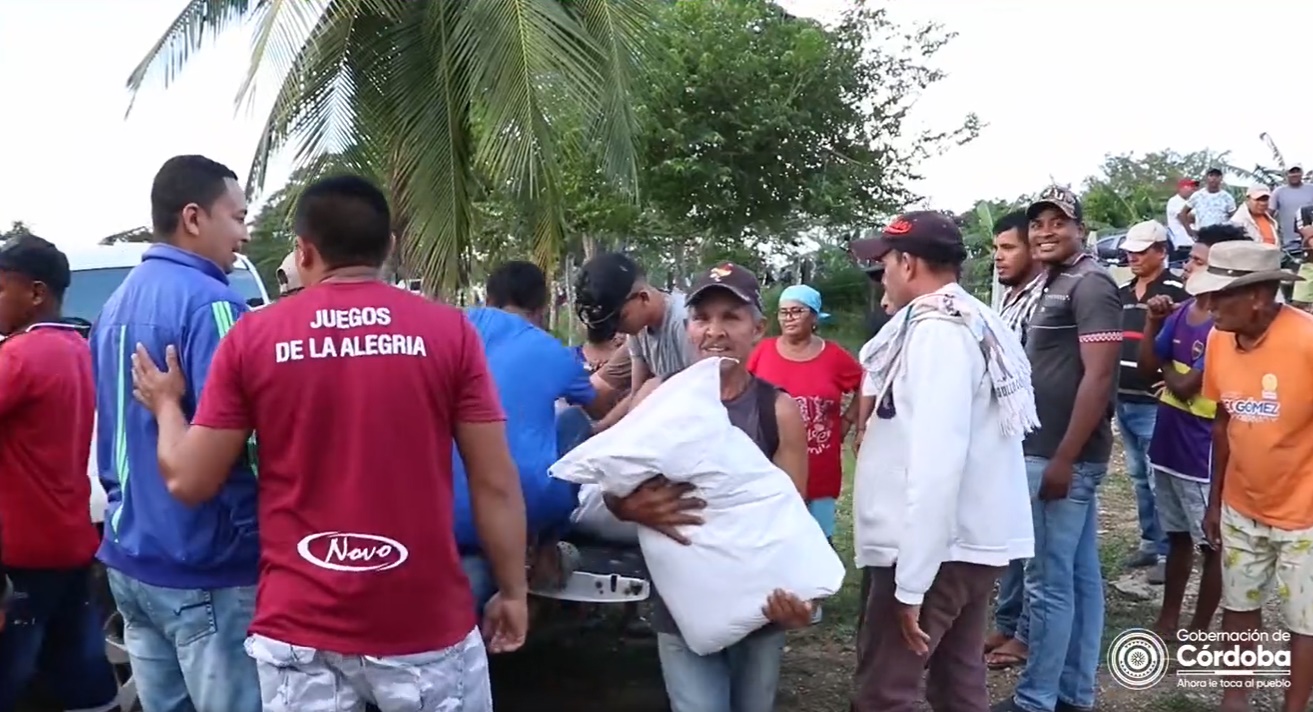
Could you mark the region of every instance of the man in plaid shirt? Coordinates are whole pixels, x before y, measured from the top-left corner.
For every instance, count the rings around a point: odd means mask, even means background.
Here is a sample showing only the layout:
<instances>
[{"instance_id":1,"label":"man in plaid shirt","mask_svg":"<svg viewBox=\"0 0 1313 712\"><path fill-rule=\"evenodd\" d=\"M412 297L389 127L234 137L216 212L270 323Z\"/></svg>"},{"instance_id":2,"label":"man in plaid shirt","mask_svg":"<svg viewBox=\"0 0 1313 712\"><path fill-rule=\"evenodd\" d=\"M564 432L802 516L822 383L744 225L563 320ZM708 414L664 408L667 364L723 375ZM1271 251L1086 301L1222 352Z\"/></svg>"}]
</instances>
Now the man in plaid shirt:
<instances>
[{"instance_id":1,"label":"man in plaid shirt","mask_svg":"<svg viewBox=\"0 0 1313 712\"><path fill-rule=\"evenodd\" d=\"M1000 309L1000 315L1004 322L1017 333L1024 345L1026 339L1026 327L1043 291L1048 272L1040 261L1034 259L1029 243L1028 222L1025 211L1017 210L1004 216L994 224L994 262L999 283L1008 289ZM1028 654L1027 637L1029 622L1023 587L1025 560L1014 560L1000 580L994 619L995 629L985 640L986 662L990 669L1001 670L1024 664Z\"/></svg>"}]
</instances>

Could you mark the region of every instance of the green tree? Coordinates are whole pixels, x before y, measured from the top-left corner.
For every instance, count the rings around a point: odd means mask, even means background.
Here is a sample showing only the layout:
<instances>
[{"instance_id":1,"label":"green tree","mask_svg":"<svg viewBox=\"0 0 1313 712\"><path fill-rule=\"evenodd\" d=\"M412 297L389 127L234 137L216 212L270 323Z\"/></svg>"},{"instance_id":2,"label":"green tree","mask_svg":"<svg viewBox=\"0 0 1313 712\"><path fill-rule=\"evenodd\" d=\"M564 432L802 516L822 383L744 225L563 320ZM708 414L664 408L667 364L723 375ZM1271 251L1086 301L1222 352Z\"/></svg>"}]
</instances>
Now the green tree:
<instances>
[{"instance_id":1,"label":"green tree","mask_svg":"<svg viewBox=\"0 0 1313 712\"><path fill-rule=\"evenodd\" d=\"M1186 153L1167 150L1139 154L1129 153L1106 156L1098 174L1085 180L1082 201L1087 223L1095 230L1123 229L1143 220L1165 221L1166 201L1175 193L1177 181L1185 177L1201 179L1208 169L1216 167L1233 174L1242 172L1228 163L1228 154L1205 149Z\"/></svg>"},{"instance_id":2,"label":"green tree","mask_svg":"<svg viewBox=\"0 0 1313 712\"><path fill-rule=\"evenodd\" d=\"M477 201L490 185L509 198L530 227L533 252L542 263L552 263L565 239L562 157L568 135L560 130L562 116L582 116L583 137L598 146L599 166L620 185L634 185L636 174L634 145L635 119L629 93L652 21L644 0L461 0L326 0L321 3L238 0L191 0L130 76L127 87L135 93L155 73L168 84L206 39L250 19L256 27L252 58L238 101L246 99L257 72L270 65L284 76L252 163L249 190L261 188L270 155L294 145L300 166L336 150L346 165L380 180L392 197L404 262L431 283L452 287L459 281L461 256L469 251Z\"/></svg>"},{"instance_id":3,"label":"green tree","mask_svg":"<svg viewBox=\"0 0 1313 712\"><path fill-rule=\"evenodd\" d=\"M122 243L146 243L155 241L154 234L150 228L143 226L133 228L109 235L97 241L99 245L107 246Z\"/></svg>"},{"instance_id":4,"label":"green tree","mask_svg":"<svg viewBox=\"0 0 1313 712\"><path fill-rule=\"evenodd\" d=\"M17 237L32 235L33 234L24 221L13 221L8 229L0 234L0 241L2 241Z\"/></svg>"},{"instance_id":5,"label":"green tree","mask_svg":"<svg viewBox=\"0 0 1313 712\"><path fill-rule=\"evenodd\" d=\"M909 202L915 164L928 155L974 136L979 123L971 116L953 130L909 135L903 123L915 95L944 75L924 63L952 37L936 25L905 27L893 22L882 9L860 3L833 29L786 14L766 0L682 0L662 9L658 29L662 51L653 54L641 94L642 203L677 240L658 239L651 252L672 262L702 262L714 255L794 248L798 233L817 227L842 228L869 223Z\"/></svg>"}]
</instances>

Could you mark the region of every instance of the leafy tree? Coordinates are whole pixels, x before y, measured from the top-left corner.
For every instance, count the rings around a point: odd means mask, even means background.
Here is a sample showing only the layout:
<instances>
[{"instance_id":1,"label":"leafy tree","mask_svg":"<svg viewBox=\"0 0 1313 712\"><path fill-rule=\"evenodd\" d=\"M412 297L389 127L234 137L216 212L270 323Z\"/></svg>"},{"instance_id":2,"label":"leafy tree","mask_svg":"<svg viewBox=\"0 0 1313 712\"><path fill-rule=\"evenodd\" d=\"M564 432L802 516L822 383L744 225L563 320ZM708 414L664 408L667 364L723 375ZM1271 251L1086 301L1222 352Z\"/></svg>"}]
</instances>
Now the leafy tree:
<instances>
[{"instance_id":1,"label":"leafy tree","mask_svg":"<svg viewBox=\"0 0 1313 712\"><path fill-rule=\"evenodd\" d=\"M644 0L468 0L326 0L321 3L238 0L191 0L130 76L127 85L134 93L155 73L167 84L206 39L250 19L256 24L253 55L238 102L247 96L257 73L268 64L285 75L251 167L251 191L261 188L270 155L294 145L300 166L327 152L339 151L344 162L358 172L378 177L393 199L405 262L430 282L450 286L458 282L461 255L469 250L477 199L491 187L508 197L529 226L536 257L551 263L563 242L565 211L561 156L564 149L561 115L580 115L585 136L598 146L599 164L609 177L625 186L635 183L634 118L629 92L652 20Z\"/></svg>"},{"instance_id":2,"label":"leafy tree","mask_svg":"<svg viewBox=\"0 0 1313 712\"><path fill-rule=\"evenodd\" d=\"M1082 202L1087 221L1093 229L1126 228L1138 222L1152 219L1164 222L1166 201L1175 193L1177 181L1184 177L1202 179L1207 170L1216 167L1231 171L1226 154L1203 150L1186 153L1164 150L1139 155L1132 153L1106 156L1099 174L1085 180Z\"/></svg>"},{"instance_id":3,"label":"leafy tree","mask_svg":"<svg viewBox=\"0 0 1313 712\"><path fill-rule=\"evenodd\" d=\"M147 243L155 241L153 232L149 227L141 226L109 235L98 241L98 244L106 246L121 243Z\"/></svg>"},{"instance_id":4,"label":"leafy tree","mask_svg":"<svg viewBox=\"0 0 1313 712\"><path fill-rule=\"evenodd\" d=\"M974 136L978 124L973 115L954 130L906 136L904 120L915 94L944 76L923 63L952 37L936 26L901 27L882 10L860 3L833 30L784 13L766 0L683 0L663 8L658 35L663 50L652 57L641 96L642 199L664 225L670 226L682 249L658 239L654 253L685 263L735 251L762 252L790 246L798 233L817 226L840 227L865 224L904 205L911 197L906 186L917 177L912 167L929 154Z\"/></svg>"},{"instance_id":5,"label":"leafy tree","mask_svg":"<svg viewBox=\"0 0 1313 712\"><path fill-rule=\"evenodd\" d=\"M17 237L32 235L33 234L24 221L13 221L9 229L0 234L0 241L2 241Z\"/></svg>"}]
</instances>

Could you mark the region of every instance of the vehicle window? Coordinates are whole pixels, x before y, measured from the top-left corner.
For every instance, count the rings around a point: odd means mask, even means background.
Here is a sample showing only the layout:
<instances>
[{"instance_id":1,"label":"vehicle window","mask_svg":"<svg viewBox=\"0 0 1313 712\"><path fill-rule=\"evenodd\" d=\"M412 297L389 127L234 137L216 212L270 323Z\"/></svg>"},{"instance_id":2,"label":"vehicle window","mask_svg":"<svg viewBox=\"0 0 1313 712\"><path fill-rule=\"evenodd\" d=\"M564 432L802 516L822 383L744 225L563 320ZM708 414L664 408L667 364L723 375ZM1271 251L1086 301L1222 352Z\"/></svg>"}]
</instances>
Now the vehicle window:
<instances>
[{"instance_id":1,"label":"vehicle window","mask_svg":"<svg viewBox=\"0 0 1313 712\"><path fill-rule=\"evenodd\" d=\"M70 286L66 291L62 307L63 315L66 319L87 323L94 322L105 303L130 272L130 267L77 270L72 272ZM258 278L250 270L238 268L229 275L231 286L244 301L253 306L264 303Z\"/></svg>"},{"instance_id":2,"label":"vehicle window","mask_svg":"<svg viewBox=\"0 0 1313 712\"><path fill-rule=\"evenodd\" d=\"M265 302L264 297L261 291L259 277L248 269L238 268L229 274L230 285L239 296L251 307L262 306Z\"/></svg>"}]
</instances>

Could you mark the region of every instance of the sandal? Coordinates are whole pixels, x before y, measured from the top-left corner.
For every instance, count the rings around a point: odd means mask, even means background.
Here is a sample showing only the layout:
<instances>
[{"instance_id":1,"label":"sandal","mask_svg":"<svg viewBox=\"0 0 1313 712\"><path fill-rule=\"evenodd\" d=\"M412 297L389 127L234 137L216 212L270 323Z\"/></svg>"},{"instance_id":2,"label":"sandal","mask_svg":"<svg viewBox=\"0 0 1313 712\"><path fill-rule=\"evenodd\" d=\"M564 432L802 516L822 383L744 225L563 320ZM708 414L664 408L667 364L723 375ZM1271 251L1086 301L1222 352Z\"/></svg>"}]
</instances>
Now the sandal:
<instances>
[{"instance_id":1,"label":"sandal","mask_svg":"<svg viewBox=\"0 0 1313 712\"><path fill-rule=\"evenodd\" d=\"M1006 635L998 631L994 631L985 637L984 648L984 653L987 654L1004 645L1012 640L1011 636Z\"/></svg>"},{"instance_id":2,"label":"sandal","mask_svg":"<svg viewBox=\"0 0 1313 712\"><path fill-rule=\"evenodd\" d=\"M990 652L985 656L985 660L987 668L992 671L1006 670L1011 668L1024 666L1028 660L1028 654L1022 654L996 650Z\"/></svg>"}]
</instances>

